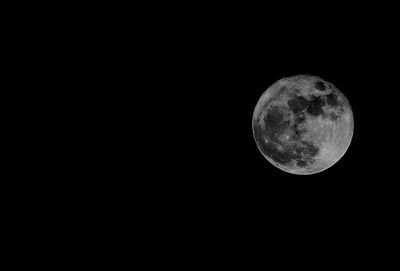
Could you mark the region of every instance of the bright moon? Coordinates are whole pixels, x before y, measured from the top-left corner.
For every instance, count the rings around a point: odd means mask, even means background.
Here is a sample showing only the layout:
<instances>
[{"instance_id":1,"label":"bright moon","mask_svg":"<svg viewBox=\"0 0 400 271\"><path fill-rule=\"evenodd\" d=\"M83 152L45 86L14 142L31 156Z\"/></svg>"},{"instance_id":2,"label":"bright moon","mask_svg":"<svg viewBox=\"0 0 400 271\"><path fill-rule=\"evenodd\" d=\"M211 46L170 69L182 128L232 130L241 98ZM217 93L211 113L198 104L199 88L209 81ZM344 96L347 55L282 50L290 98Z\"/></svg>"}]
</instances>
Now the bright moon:
<instances>
[{"instance_id":1,"label":"bright moon","mask_svg":"<svg viewBox=\"0 0 400 271\"><path fill-rule=\"evenodd\" d=\"M329 82L318 77L309 75L300 75L281 79L266 90L260 98L255 108L252 123L254 138L259 149L265 158L276 167L293 174L306 175L318 173L334 165L346 152L352 139L354 126L353 114L349 102L342 92Z\"/></svg>"}]
</instances>

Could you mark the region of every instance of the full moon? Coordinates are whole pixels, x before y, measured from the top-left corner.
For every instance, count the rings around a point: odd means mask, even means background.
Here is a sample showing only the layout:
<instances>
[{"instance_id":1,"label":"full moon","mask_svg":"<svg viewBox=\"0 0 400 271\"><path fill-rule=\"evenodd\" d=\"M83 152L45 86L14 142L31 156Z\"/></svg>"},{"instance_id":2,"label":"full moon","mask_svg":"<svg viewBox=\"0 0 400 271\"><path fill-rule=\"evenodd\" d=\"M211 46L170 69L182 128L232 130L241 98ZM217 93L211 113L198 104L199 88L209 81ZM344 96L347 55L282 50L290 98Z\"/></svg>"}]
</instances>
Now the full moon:
<instances>
[{"instance_id":1,"label":"full moon","mask_svg":"<svg viewBox=\"0 0 400 271\"><path fill-rule=\"evenodd\" d=\"M308 175L321 172L337 163L348 149L352 139L354 127L353 113L349 102L345 95L331 83L319 77L310 75L299 75L281 79L268 88L261 96L254 110L252 122L253 135L259 150L269 163L286 172L299 175Z\"/></svg>"}]
</instances>

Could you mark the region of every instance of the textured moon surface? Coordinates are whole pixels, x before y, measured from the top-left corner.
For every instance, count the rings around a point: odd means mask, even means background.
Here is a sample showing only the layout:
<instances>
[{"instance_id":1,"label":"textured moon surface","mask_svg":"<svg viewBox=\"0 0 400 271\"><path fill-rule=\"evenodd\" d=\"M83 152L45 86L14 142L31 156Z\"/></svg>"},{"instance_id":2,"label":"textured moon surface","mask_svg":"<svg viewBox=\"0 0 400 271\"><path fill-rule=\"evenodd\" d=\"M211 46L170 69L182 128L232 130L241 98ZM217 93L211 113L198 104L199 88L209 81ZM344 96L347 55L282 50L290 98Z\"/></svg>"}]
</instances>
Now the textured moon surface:
<instances>
[{"instance_id":1,"label":"textured moon surface","mask_svg":"<svg viewBox=\"0 0 400 271\"><path fill-rule=\"evenodd\" d=\"M342 92L337 89L334 85L319 77L310 75L299 75L281 79L268 88L261 96L255 108L252 121L253 135L259 150L270 163L284 171L300 175L306 175L318 173L334 165L346 152L352 139L354 127L353 113L349 102Z\"/></svg>"}]
</instances>

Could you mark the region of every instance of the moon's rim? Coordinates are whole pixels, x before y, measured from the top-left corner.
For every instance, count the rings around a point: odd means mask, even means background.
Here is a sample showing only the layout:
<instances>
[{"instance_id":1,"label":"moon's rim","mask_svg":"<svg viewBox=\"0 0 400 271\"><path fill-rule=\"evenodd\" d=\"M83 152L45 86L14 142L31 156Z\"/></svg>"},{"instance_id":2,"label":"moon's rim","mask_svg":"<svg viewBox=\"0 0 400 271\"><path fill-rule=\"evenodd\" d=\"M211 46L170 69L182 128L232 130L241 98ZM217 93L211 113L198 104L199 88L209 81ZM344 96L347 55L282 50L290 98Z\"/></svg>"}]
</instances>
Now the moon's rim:
<instances>
[{"instance_id":1,"label":"moon's rim","mask_svg":"<svg viewBox=\"0 0 400 271\"><path fill-rule=\"evenodd\" d=\"M253 137L256 142L257 147L261 153L264 157L268 161L273 165L283 171L291 174L298 175L311 175L319 173L324 171L330 168L338 162L339 162L349 148L353 138L354 132L354 120L353 111L349 101L342 91L340 91L334 84L327 81L321 77L313 75L304 74L302 75L297 75L283 78L277 81L265 90L259 99L254 110L251 124L252 126ZM287 86L287 82L303 79L311 79L313 83L316 80L321 80L328 84L329 88L336 92L343 98L344 106L348 107L348 111L350 116L350 133L348 141L344 149L334 162L320 169L314 170L305 168L298 172L299 168L293 168L293 169L275 162L262 151L260 145L257 140L255 134L255 126L257 117L262 111L262 107L275 99L278 92L280 88L286 84ZM269 93L270 97L267 97Z\"/></svg>"}]
</instances>

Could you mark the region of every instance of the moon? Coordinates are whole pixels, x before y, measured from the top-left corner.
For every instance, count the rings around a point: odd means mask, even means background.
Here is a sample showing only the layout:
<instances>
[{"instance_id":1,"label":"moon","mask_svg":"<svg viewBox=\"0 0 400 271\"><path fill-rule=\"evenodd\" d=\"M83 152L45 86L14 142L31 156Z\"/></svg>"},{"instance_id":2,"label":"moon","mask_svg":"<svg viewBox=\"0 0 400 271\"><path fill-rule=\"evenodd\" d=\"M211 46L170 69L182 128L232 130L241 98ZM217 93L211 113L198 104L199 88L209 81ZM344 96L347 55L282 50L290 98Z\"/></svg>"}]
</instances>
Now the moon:
<instances>
[{"instance_id":1,"label":"moon","mask_svg":"<svg viewBox=\"0 0 400 271\"><path fill-rule=\"evenodd\" d=\"M267 161L278 168L286 172L299 175L309 175L321 172L337 163L346 152L350 145L353 136L354 126L353 113L349 101L342 92L331 83L317 76L309 75L298 75L281 79L274 83L262 94L255 107L252 120L253 135L258 148Z\"/></svg>"}]
</instances>

